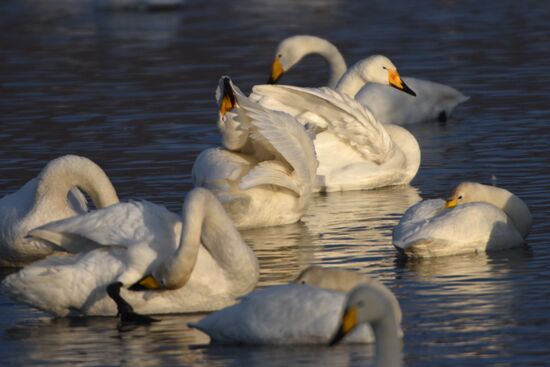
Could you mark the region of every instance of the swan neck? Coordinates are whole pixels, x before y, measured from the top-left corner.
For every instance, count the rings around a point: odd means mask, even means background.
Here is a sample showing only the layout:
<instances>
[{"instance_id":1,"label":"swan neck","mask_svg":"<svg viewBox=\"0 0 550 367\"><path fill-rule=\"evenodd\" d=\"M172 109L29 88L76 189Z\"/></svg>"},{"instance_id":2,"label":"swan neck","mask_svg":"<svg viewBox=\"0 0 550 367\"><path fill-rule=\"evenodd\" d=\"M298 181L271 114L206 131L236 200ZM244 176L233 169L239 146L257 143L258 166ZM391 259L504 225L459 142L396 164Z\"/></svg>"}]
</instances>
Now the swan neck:
<instances>
[{"instance_id":1,"label":"swan neck","mask_svg":"<svg viewBox=\"0 0 550 367\"><path fill-rule=\"evenodd\" d=\"M504 189L491 186L485 186L485 200L503 210L511 220L522 236L525 238L530 231L532 224L532 219L531 214L526 204L518 197L512 193Z\"/></svg>"},{"instance_id":2,"label":"swan neck","mask_svg":"<svg viewBox=\"0 0 550 367\"><path fill-rule=\"evenodd\" d=\"M250 271L254 271L258 275L258 267L255 255L243 240L222 206L212 193L202 188L195 188L188 195L183 207L183 220L182 233L179 246L167 269L169 276L167 287L178 288L185 284L190 277L196 263L199 249L201 245L209 252L219 266L230 273L247 277L251 277Z\"/></svg>"},{"instance_id":3,"label":"swan neck","mask_svg":"<svg viewBox=\"0 0 550 367\"><path fill-rule=\"evenodd\" d=\"M402 343L397 333L398 327L395 317L391 313L377 321L372 323L373 330L375 335L375 366L394 367L402 366Z\"/></svg>"},{"instance_id":4,"label":"swan neck","mask_svg":"<svg viewBox=\"0 0 550 367\"><path fill-rule=\"evenodd\" d=\"M366 78L361 74L361 69L357 63L347 71L341 78L338 82L335 89L340 92L348 95L354 97L367 82L371 81L367 73Z\"/></svg>"},{"instance_id":5,"label":"swan neck","mask_svg":"<svg viewBox=\"0 0 550 367\"><path fill-rule=\"evenodd\" d=\"M317 43L317 47L316 52L324 58L329 63L330 71L328 85L331 88L335 88L338 82L345 73L347 69L347 66L344 59L342 55L339 51L336 46L329 42L325 40L320 40L324 42Z\"/></svg>"},{"instance_id":6,"label":"swan neck","mask_svg":"<svg viewBox=\"0 0 550 367\"><path fill-rule=\"evenodd\" d=\"M67 196L72 187L77 187L89 195L97 208L103 208L119 202L115 189L104 171L97 165L89 159L82 157L69 155L51 161L44 169L41 173L38 181L36 203L44 199L50 202L55 201L59 203L67 203Z\"/></svg>"},{"instance_id":7,"label":"swan neck","mask_svg":"<svg viewBox=\"0 0 550 367\"><path fill-rule=\"evenodd\" d=\"M403 179L403 184L409 183L416 175L419 169L421 161L421 151L417 140L410 132L401 126L390 124L385 124L384 127L397 147L401 150L405 157L406 161L406 173Z\"/></svg>"}]
</instances>

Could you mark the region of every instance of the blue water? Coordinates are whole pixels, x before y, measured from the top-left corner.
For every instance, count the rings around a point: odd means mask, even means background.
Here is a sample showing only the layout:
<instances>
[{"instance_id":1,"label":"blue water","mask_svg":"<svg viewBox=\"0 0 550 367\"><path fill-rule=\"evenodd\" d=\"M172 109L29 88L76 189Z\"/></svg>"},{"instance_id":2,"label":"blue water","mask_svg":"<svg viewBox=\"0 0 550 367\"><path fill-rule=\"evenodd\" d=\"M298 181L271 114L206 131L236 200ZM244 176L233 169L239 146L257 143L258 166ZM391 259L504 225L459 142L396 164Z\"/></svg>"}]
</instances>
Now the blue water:
<instances>
[{"instance_id":1,"label":"blue water","mask_svg":"<svg viewBox=\"0 0 550 367\"><path fill-rule=\"evenodd\" d=\"M550 358L550 194L549 102L550 5L540 1L391 1L244 1L187 1L181 9L169 12L111 12L94 9L92 0L4 0L0 4L0 197L19 188L51 159L66 153L85 155L104 167L123 199L148 199L178 212L185 193L191 188L190 171L197 153L218 143L214 92L219 76L228 73L243 90L267 80L275 46L286 36L304 32L328 38L339 47L349 64L374 52L389 55L404 76L413 76L451 85L472 98L458 108L448 123L431 122L408 126L420 143L423 163L411 186L373 191L337 193L316 197L302 222L288 226L247 231L242 234L256 252L261 264L261 286L285 283L310 263L351 268L383 280L399 298L404 315L404 364L408 366L543 366ZM185 326L202 315L162 316L162 321L147 328L119 331L116 320L108 318L56 319L0 295L0 364L5 365L205 365L209 366L250 365L362 365L372 363L372 348L364 346L265 348L208 346L208 337ZM527 201L535 222L526 247L498 253L451 257L427 261L399 261L391 244L391 230L405 209L422 198L444 197L454 185L465 179L498 184ZM319 57L309 57L284 77L283 83L311 86L322 86L327 80L328 67Z\"/></svg>"}]
</instances>

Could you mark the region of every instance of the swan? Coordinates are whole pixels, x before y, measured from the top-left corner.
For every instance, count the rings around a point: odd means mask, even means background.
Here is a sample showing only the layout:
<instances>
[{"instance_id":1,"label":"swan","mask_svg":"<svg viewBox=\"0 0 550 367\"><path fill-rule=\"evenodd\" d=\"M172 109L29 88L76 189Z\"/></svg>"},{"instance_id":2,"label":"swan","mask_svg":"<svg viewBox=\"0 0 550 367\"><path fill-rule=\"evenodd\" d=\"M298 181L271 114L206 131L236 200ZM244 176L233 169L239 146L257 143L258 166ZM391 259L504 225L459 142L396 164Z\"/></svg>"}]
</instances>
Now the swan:
<instances>
[{"instance_id":1,"label":"swan","mask_svg":"<svg viewBox=\"0 0 550 367\"><path fill-rule=\"evenodd\" d=\"M522 245L531 228L532 222L530 211L525 203L512 193L504 189L472 182L463 182L456 187L447 201L440 199L425 200L411 207L406 211L393 231L393 243L399 252L411 257L431 257L499 250Z\"/></svg>"},{"instance_id":2,"label":"swan","mask_svg":"<svg viewBox=\"0 0 550 367\"><path fill-rule=\"evenodd\" d=\"M366 79L356 85L353 90L346 90L345 85L337 86L342 77L346 75L347 69L346 62L336 46L323 38L307 35L296 35L282 40L276 50L269 83L274 83L279 79L305 56L311 54L318 54L327 60L330 67L328 86L350 94L371 110L377 119L383 123L391 123L401 125L435 119L445 121L451 114L457 105L468 100L470 98L450 86L410 77L401 78L417 95L413 98L390 88L386 85L378 84Z\"/></svg>"},{"instance_id":3,"label":"swan","mask_svg":"<svg viewBox=\"0 0 550 367\"><path fill-rule=\"evenodd\" d=\"M207 149L196 158L192 170L192 178L194 185L210 189L219 199L237 227L241 229L286 224L297 222L304 214L309 204L318 164L313 143L311 138L301 124L288 114L269 110L250 100L236 87L228 77L221 77L217 92L217 98L220 108L218 126L222 136L223 147Z\"/></svg>"},{"instance_id":4,"label":"swan","mask_svg":"<svg viewBox=\"0 0 550 367\"><path fill-rule=\"evenodd\" d=\"M278 85L255 85L253 91L252 98L265 107L286 112L294 116L315 135L314 145L319 165L317 172L318 176L314 190L319 191L339 191L369 189L395 185L408 184L415 176L420 165L420 149L415 137L405 129L396 125L384 125L378 122L371 113L358 102L347 95L328 88L306 88Z\"/></svg>"},{"instance_id":5,"label":"swan","mask_svg":"<svg viewBox=\"0 0 550 367\"><path fill-rule=\"evenodd\" d=\"M198 329L209 335L213 343L267 345L312 344L328 344L338 324L338 319L348 292L359 284L367 284L385 287L376 280L355 272L312 266L305 269L293 283L274 286L255 291L242 299L239 303L209 315L195 323L189 323L190 327ZM367 326L358 329L347 338L347 342L369 343L373 341L372 329ZM397 302L394 298L390 303L398 320L395 328L400 330L401 312Z\"/></svg>"},{"instance_id":6,"label":"swan","mask_svg":"<svg viewBox=\"0 0 550 367\"><path fill-rule=\"evenodd\" d=\"M397 309L399 309L398 303L394 295L389 289L378 283L360 284L351 291L345 303L339 325L335 334L330 342L330 345L335 345L358 326L362 324L369 323L374 333L375 339L375 366L392 367L402 366L402 344L399 333L400 313L395 312L397 303Z\"/></svg>"},{"instance_id":7,"label":"swan","mask_svg":"<svg viewBox=\"0 0 550 367\"><path fill-rule=\"evenodd\" d=\"M213 311L234 303L236 298L247 293L256 285L259 275L258 263L254 253L245 243L215 196L205 188L195 188L187 194L180 217L163 207L146 201L121 203L83 215L48 224L30 232L31 236L49 241L76 254L69 256L52 256L29 265L5 278L2 284L3 291L15 300L32 306L57 316L80 315L108 316L117 314L117 304L107 295L106 288L114 289L138 314L154 314ZM147 288L137 291L131 289Z\"/></svg>"},{"instance_id":8,"label":"swan","mask_svg":"<svg viewBox=\"0 0 550 367\"><path fill-rule=\"evenodd\" d=\"M7 195L0 200L0 266L17 267L44 257L52 253L54 249L51 245L38 239L26 237L29 231L46 223L73 216L87 211L86 199L77 188L82 190L89 195L97 208L107 207L119 201L115 190L108 177L100 167L87 158L74 155L66 155L50 161L37 177L32 179L16 192Z\"/></svg>"}]
</instances>

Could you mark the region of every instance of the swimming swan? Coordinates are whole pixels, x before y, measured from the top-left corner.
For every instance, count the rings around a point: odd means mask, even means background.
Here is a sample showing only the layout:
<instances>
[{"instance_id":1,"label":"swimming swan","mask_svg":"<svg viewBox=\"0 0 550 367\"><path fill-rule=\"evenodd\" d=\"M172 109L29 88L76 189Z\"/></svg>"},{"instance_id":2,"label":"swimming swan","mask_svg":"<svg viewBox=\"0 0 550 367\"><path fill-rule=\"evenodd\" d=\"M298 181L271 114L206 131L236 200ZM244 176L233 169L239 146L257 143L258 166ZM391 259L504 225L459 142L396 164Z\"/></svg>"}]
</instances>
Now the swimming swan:
<instances>
[{"instance_id":1,"label":"swimming swan","mask_svg":"<svg viewBox=\"0 0 550 367\"><path fill-rule=\"evenodd\" d=\"M294 223L303 216L309 204L318 164L312 139L298 121L287 114L269 110L250 100L234 85L228 77L222 77L217 91L217 99L220 106L220 114L218 126L222 135L223 148L213 148L205 150L196 158L192 171L194 185L208 188L217 196L236 225L240 229Z\"/></svg>"},{"instance_id":2,"label":"swimming swan","mask_svg":"<svg viewBox=\"0 0 550 367\"><path fill-rule=\"evenodd\" d=\"M73 155L66 155L50 161L37 177L29 181L19 190L0 199L0 266L20 266L44 257L52 253L55 249L49 243L33 238L27 238L28 232L32 229L52 221L62 219L86 212L87 206L86 199L78 189L82 190L89 195L97 208L107 207L119 201L115 190L109 179L100 167L87 158Z\"/></svg>"},{"instance_id":3,"label":"swimming swan","mask_svg":"<svg viewBox=\"0 0 550 367\"><path fill-rule=\"evenodd\" d=\"M264 345L311 344L328 344L338 325L339 316L345 302L346 294L359 284L368 284L385 287L376 280L355 272L313 266L304 270L293 283L270 287L256 291L244 297L239 303L207 316L196 323L190 323L190 327L198 329L209 335L213 343L228 343ZM369 343L373 341L373 334L369 326L365 325L354 332L345 340L349 342ZM394 298L390 303L396 314L398 321L396 328L400 330L401 312L397 302Z\"/></svg>"},{"instance_id":4,"label":"swimming swan","mask_svg":"<svg viewBox=\"0 0 550 367\"><path fill-rule=\"evenodd\" d=\"M417 173L420 163L420 149L415 137L402 127L395 125L384 125L378 122L371 113L358 102L347 95L327 88L306 88L278 85L258 85L253 88L252 98L267 108L284 111L294 116L316 134L314 143L319 165L317 172L318 177L315 190L320 191L339 191L369 189L409 183Z\"/></svg>"},{"instance_id":5,"label":"swimming swan","mask_svg":"<svg viewBox=\"0 0 550 367\"><path fill-rule=\"evenodd\" d=\"M505 249L521 245L531 228L532 221L529 209L523 201L509 191L501 188L469 182L463 182L453 190L450 197L446 202L441 199L435 199L423 201L413 206L406 211L398 224L393 231L393 242L399 252L411 257L431 257Z\"/></svg>"},{"instance_id":6,"label":"swimming swan","mask_svg":"<svg viewBox=\"0 0 550 367\"><path fill-rule=\"evenodd\" d=\"M318 54L326 59L330 67L330 75L328 86L350 94L371 110L377 119L383 123L391 123L400 125L435 119L445 121L457 105L470 99L450 86L415 78L403 77L403 81L417 94L416 99L406 95L384 85L365 79L358 83L353 89L349 89L343 84L337 87L338 83L348 70L344 58L336 47L328 41L319 37L304 35L297 35L282 40L276 50L269 83L273 83L280 79L284 73L288 71L304 57L310 54Z\"/></svg>"},{"instance_id":7,"label":"swimming swan","mask_svg":"<svg viewBox=\"0 0 550 367\"><path fill-rule=\"evenodd\" d=\"M158 205L146 201L122 203L84 215L48 224L30 232L32 236L50 241L77 254L63 257L52 256L27 266L18 272L10 275L2 283L3 290L12 298L58 316L75 315L117 315L117 306L106 293L106 288L113 284L122 286L120 294L136 312L143 314L154 314L211 311L233 304L236 298L247 293L256 285L259 275L258 263L254 253L245 243L215 196L206 189L196 188L189 192L183 205L183 218ZM158 288L135 291L128 289L137 283L146 288Z\"/></svg>"},{"instance_id":8,"label":"swimming swan","mask_svg":"<svg viewBox=\"0 0 550 367\"><path fill-rule=\"evenodd\" d=\"M384 286L378 283L360 284L351 291L345 303L344 309L341 315L339 325L336 332L329 345L334 345L351 332L358 326L362 324L369 323L374 332L375 340L375 366L384 367L396 367L402 365L402 342L399 333L400 313L395 312L396 309L395 304L399 310L398 302L392 292Z\"/></svg>"}]
</instances>

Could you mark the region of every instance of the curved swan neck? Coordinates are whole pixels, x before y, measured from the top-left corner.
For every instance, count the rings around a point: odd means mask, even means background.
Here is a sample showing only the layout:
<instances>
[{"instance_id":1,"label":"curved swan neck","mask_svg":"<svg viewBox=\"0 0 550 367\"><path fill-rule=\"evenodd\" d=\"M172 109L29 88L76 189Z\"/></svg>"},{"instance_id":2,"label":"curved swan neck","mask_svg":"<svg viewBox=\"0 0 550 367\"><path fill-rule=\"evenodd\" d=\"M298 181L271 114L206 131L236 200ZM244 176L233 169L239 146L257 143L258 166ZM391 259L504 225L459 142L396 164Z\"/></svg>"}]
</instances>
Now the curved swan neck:
<instances>
[{"instance_id":1,"label":"curved swan neck","mask_svg":"<svg viewBox=\"0 0 550 367\"><path fill-rule=\"evenodd\" d=\"M86 158L73 155L67 155L51 161L43 170L39 177L35 201L38 203L45 200L51 203L55 202L67 205L67 196L72 187L78 187L89 195L97 208L103 208L119 202L115 189L106 174L97 164Z\"/></svg>"},{"instance_id":2,"label":"curved swan neck","mask_svg":"<svg viewBox=\"0 0 550 367\"><path fill-rule=\"evenodd\" d=\"M344 93L352 97L354 97L364 85L368 82L372 80L372 78L368 78L368 74L362 76L363 67L368 66L368 59L357 63L350 68L340 79L335 87L337 91Z\"/></svg>"},{"instance_id":3,"label":"curved swan neck","mask_svg":"<svg viewBox=\"0 0 550 367\"><path fill-rule=\"evenodd\" d=\"M532 219L531 214L526 204L517 196L507 190L497 187L479 184L480 188L480 193L484 196L482 200L492 204L503 210L507 214L524 238L530 231L532 224Z\"/></svg>"},{"instance_id":4,"label":"curved swan neck","mask_svg":"<svg viewBox=\"0 0 550 367\"><path fill-rule=\"evenodd\" d=\"M388 315L377 321L372 323L372 327L375 335L376 344L375 345L375 366L395 367L401 366L402 362L402 354L401 356L402 343L397 333L399 327L396 322L394 316L393 318L389 312Z\"/></svg>"},{"instance_id":5,"label":"curved swan neck","mask_svg":"<svg viewBox=\"0 0 550 367\"><path fill-rule=\"evenodd\" d=\"M328 84L329 87L334 88L338 81L347 70L346 62L336 46L330 42L324 39L318 37L305 35L299 35L297 36L289 37L280 44L277 50L277 54L287 54L286 49L293 49L289 54L295 56L291 58L291 65L287 66L287 70L300 61L304 57L311 54L317 54L321 56L329 63L330 69L330 74Z\"/></svg>"},{"instance_id":6,"label":"curved swan neck","mask_svg":"<svg viewBox=\"0 0 550 367\"><path fill-rule=\"evenodd\" d=\"M165 287L170 288L178 288L184 285L190 277L196 263L199 249L202 244L218 264L221 267L229 273L250 276L250 270L257 272L258 265L255 255L243 240L222 206L212 193L202 188L195 188L188 194L183 206L183 221L182 232L179 246L174 255L166 264L167 277Z\"/></svg>"}]
</instances>

